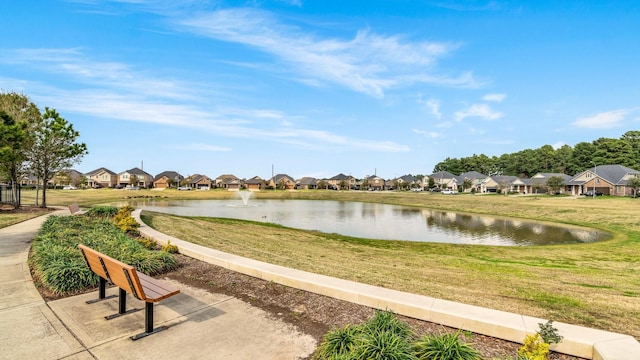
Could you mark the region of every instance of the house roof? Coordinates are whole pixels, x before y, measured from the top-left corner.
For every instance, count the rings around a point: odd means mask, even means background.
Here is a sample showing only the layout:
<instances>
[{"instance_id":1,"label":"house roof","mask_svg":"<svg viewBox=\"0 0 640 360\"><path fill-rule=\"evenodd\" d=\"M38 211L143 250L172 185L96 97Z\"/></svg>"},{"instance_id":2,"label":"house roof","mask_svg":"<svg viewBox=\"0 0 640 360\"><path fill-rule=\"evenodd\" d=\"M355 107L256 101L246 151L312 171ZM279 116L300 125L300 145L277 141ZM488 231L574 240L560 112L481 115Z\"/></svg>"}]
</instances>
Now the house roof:
<instances>
[{"instance_id":1,"label":"house roof","mask_svg":"<svg viewBox=\"0 0 640 360\"><path fill-rule=\"evenodd\" d=\"M256 184L261 185L263 180L258 176L256 176L250 179L245 180L245 184Z\"/></svg>"},{"instance_id":2,"label":"house roof","mask_svg":"<svg viewBox=\"0 0 640 360\"><path fill-rule=\"evenodd\" d=\"M167 177L167 178L176 180L181 179L184 177L178 173L174 171L165 171L155 176L154 181L156 181L162 178L163 177Z\"/></svg>"},{"instance_id":3,"label":"house roof","mask_svg":"<svg viewBox=\"0 0 640 360\"><path fill-rule=\"evenodd\" d=\"M459 179L463 181L465 180L463 179L468 179L472 180L477 179L484 179L488 176L487 175L480 173L476 171L469 171L471 172L466 172L459 175Z\"/></svg>"},{"instance_id":4,"label":"house roof","mask_svg":"<svg viewBox=\"0 0 640 360\"><path fill-rule=\"evenodd\" d=\"M304 177L300 179L296 182L300 185L316 185L318 180L316 178L310 177Z\"/></svg>"},{"instance_id":5,"label":"house roof","mask_svg":"<svg viewBox=\"0 0 640 360\"><path fill-rule=\"evenodd\" d=\"M286 182L287 181L295 182L293 178L290 176L286 174L277 174L271 179L275 182L273 183L277 183L279 182L284 178Z\"/></svg>"},{"instance_id":6,"label":"house roof","mask_svg":"<svg viewBox=\"0 0 640 360\"><path fill-rule=\"evenodd\" d=\"M565 183L569 182L572 178L573 177L563 173L538 173L533 176L532 175L532 179L543 179L547 180L552 177L559 177L563 179Z\"/></svg>"},{"instance_id":7,"label":"house roof","mask_svg":"<svg viewBox=\"0 0 640 360\"><path fill-rule=\"evenodd\" d=\"M215 179L218 181L226 181L228 182L232 180L239 180L239 178L234 175L230 174L222 174Z\"/></svg>"},{"instance_id":8,"label":"house roof","mask_svg":"<svg viewBox=\"0 0 640 360\"><path fill-rule=\"evenodd\" d=\"M337 175L336 175L328 180L339 180L337 181L344 180L349 180L350 178L350 176L345 175L341 173Z\"/></svg>"},{"instance_id":9,"label":"house roof","mask_svg":"<svg viewBox=\"0 0 640 360\"><path fill-rule=\"evenodd\" d=\"M402 180L402 182L408 183L410 184L415 183L416 179L414 176L410 175L404 175L396 179L398 180Z\"/></svg>"},{"instance_id":10,"label":"house roof","mask_svg":"<svg viewBox=\"0 0 640 360\"><path fill-rule=\"evenodd\" d=\"M207 181L211 181L211 179L205 175L198 174L194 174L189 177L190 181L190 183L195 183L199 182L203 180Z\"/></svg>"},{"instance_id":11,"label":"house roof","mask_svg":"<svg viewBox=\"0 0 640 360\"><path fill-rule=\"evenodd\" d=\"M153 176L147 173L141 169L136 167L133 168L128 170L121 173L120 174L128 173L129 174L139 176L146 176L154 178L153 177Z\"/></svg>"},{"instance_id":12,"label":"house roof","mask_svg":"<svg viewBox=\"0 0 640 360\"><path fill-rule=\"evenodd\" d=\"M581 181L577 179L587 172L589 172L602 179L614 185L626 185L627 181L625 177L632 174L636 174L640 175L640 171L635 170L621 165L600 165L586 170L576 175L570 179L569 184L572 185L581 185L587 181Z\"/></svg>"},{"instance_id":13,"label":"house roof","mask_svg":"<svg viewBox=\"0 0 640 360\"><path fill-rule=\"evenodd\" d=\"M457 176L447 171L440 171L435 173L434 173L429 177L436 178L447 178L445 179L457 178Z\"/></svg>"},{"instance_id":14,"label":"house roof","mask_svg":"<svg viewBox=\"0 0 640 360\"><path fill-rule=\"evenodd\" d=\"M104 167L100 167L100 168L94 170L86 173L85 175L90 176L96 175L102 172L105 172L111 175L117 175L116 173Z\"/></svg>"}]
</instances>

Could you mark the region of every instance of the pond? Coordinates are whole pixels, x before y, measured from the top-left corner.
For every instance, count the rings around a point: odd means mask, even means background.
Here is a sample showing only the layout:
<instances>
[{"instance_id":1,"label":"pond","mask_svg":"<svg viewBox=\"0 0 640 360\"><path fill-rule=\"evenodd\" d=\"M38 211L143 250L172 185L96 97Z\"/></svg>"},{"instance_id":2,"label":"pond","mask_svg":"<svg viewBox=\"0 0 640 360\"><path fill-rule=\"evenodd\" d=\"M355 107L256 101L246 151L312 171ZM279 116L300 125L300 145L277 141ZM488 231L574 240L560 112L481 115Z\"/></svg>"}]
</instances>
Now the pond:
<instances>
[{"instance_id":1,"label":"pond","mask_svg":"<svg viewBox=\"0 0 640 360\"><path fill-rule=\"evenodd\" d=\"M134 206L146 210L184 216L196 216L230 218L278 224L289 227L364 238L388 240L398 240L463 244L474 244L512 246L522 246L596 242L610 237L608 233L592 229L518 220L511 218L501 218L384 204L336 201L298 200L249 200L245 206L241 199L235 200L182 200L133 202Z\"/></svg>"}]
</instances>

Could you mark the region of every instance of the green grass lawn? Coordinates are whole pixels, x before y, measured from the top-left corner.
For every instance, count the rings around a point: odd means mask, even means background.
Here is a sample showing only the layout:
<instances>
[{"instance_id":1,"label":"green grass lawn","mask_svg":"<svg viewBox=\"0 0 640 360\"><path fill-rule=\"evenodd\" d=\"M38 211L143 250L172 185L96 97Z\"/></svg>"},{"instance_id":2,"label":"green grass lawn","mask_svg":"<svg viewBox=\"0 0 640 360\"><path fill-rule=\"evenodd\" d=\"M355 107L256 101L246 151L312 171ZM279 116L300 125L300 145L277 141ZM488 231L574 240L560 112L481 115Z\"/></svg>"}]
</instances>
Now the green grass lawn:
<instances>
[{"instance_id":1,"label":"green grass lawn","mask_svg":"<svg viewBox=\"0 0 640 360\"><path fill-rule=\"evenodd\" d=\"M447 195L424 193L310 191L289 192L272 191L253 194L259 198L338 200L376 202L480 214L487 214L594 227L611 232L612 238L601 243L520 247L506 247L368 240L287 228L260 223L224 219L188 218L146 213L144 219L155 228L182 239L243 256L299 269L385 287L507 311L624 333L640 338L640 199L605 197L594 198L553 197L517 197L490 195ZM221 199L236 196L226 191L128 191L104 189L92 191L52 191L48 193L49 205L63 205L77 203L85 205L126 201L129 196L183 199Z\"/></svg>"}]
</instances>

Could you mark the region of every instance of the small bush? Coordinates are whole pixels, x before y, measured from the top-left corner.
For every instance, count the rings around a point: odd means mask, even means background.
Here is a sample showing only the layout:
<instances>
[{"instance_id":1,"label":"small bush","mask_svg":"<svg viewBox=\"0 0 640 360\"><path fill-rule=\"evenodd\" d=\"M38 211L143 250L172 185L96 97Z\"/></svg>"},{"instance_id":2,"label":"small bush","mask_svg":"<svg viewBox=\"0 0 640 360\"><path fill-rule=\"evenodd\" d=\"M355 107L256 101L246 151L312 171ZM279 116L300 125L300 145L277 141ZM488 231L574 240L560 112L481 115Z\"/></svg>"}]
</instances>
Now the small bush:
<instances>
[{"instance_id":1,"label":"small bush","mask_svg":"<svg viewBox=\"0 0 640 360\"><path fill-rule=\"evenodd\" d=\"M364 330L373 333L379 333L387 331L399 335L397 336L408 338L414 335L413 334L407 323L400 320L393 312L376 310L375 315L365 323L363 324Z\"/></svg>"},{"instance_id":2,"label":"small bush","mask_svg":"<svg viewBox=\"0 0 640 360\"><path fill-rule=\"evenodd\" d=\"M546 324L540 323L538 324L540 328L538 333L544 342L550 345L561 342L564 336L560 336L557 328L553 327L553 320L548 320Z\"/></svg>"},{"instance_id":3,"label":"small bush","mask_svg":"<svg viewBox=\"0 0 640 360\"><path fill-rule=\"evenodd\" d=\"M147 238L138 238L137 241L143 245L146 249L150 250L154 250L157 248L157 244L153 239Z\"/></svg>"},{"instance_id":4,"label":"small bush","mask_svg":"<svg viewBox=\"0 0 640 360\"><path fill-rule=\"evenodd\" d=\"M347 359L347 357L353 350L360 332L358 328L348 325L341 329L337 329L330 331L323 336L323 339L314 356L314 360L322 360L337 359L340 357Z\"/></svg>"},{"instance_id":5,"label":"small bush","mask_svg":"<svg viewBox=\"0 0 640 360\"><path fill-rule=\"evenodd\" d=\"M368 359L401 360L415 360L418 358L414 355L410 340L391 330L376 330L374 331L364 331L354 350L355 355L355 359L370 360Z\"/></svg>"},{"instance_id":6,"label":"small bush","mask_svg":"<svg viewBox=\"0 0 640 360\"><path fill-rule=\"evenodd\" d=\"M96 206L91 208L87 211L87 215L89 216L107 218L111 218L115 216L118 212L118 208L113 206Z\"/></svg>"},{"instance_id":7,"label":"small bush","mask_svg":"<svg viewBox=\"0 0 640 360\"><path fill-rule=\"evenodd\" d=\"M463 342L460 338L460 331L452 333L445 333L435 336L431 336L427 335L415 343L414 347L417 359L424 360L430 359L437 360L481 360L480 352L473 348L471 344Z\"/></svg>"},{"instance_id":8,"label":"small bush","mask_svg":"<svg viewBox=\"0 0 640 360\"><path fill-rule=\"evenodd\" d=\"M131 215L134 210L134 208L128 205L119 208L117 214L114 216L113 221L122 231L129 233L133 235L138 235L138 229L140 225Z\"/></svg>"},{"instance_id":9,"label":"small bush","mask_svg":"<svg viewBox=\"0 0 640 360\"><path fill-rule=\"evenodd\" d=\"M518 355L523 358L529 360L545 360L548 358L549 350L549 344L545 343L542 339L538 333L530 335L528 335L525 337L523 345L518 349Z\"/></svg>"},{"instance_id":10,"label":"small bush","mask_svg":"<svg viewBox=\"0 0 640 360\"><path fill-rule=\"evenodd\" d=\"M169 253L174 254L179 252L177 246L170 243L170 241L168 241L166 245L162 246L162 251Z\"/></svg>"}]
</instances>

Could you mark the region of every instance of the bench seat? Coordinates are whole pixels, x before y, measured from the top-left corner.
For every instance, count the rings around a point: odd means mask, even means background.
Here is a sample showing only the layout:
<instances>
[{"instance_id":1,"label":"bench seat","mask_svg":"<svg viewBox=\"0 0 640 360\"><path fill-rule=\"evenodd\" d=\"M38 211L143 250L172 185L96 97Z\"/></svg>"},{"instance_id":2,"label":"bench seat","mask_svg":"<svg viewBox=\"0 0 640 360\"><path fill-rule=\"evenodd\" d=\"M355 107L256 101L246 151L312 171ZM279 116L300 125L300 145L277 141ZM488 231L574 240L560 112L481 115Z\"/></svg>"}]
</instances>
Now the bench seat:
<instances>
[{"instance_id":1,"label":"bench seat","mask_svg":"<svg viewBox=\"0 0 640 360\"><path fill-rule=\"evenodd\" d=\"M137 272L134 267L119 261L88 247L80 243L78 247L83 255L89 268L100 277L99 298L91 302L100 301L107 298L104 296L106 281L110 282L119 288L119 310L118 314L106 316L107 320L137 311L142 309L126 310L126 293L131 294L138 299L145 302L145 332L131 337L133 341L141 338L166 329L166 327L162 326L154 329L153 324L153 304L167 298L180 293L180 290L173 286L145 274Z\"/></svg>"},{"instance_id":2,"label":"bench seat","mask_svg":"<svg viewBox=\"0 0 640 360\"><path fill-rule=\"evenodd\" d=\"M86 213L88 211L84 210L81 210L79 206L76 204L72 204L68 206L69 212L70 210L71 215L81 215Z\"/></svg>"}]
</instances>

